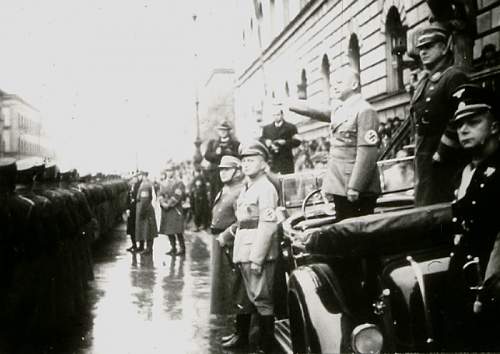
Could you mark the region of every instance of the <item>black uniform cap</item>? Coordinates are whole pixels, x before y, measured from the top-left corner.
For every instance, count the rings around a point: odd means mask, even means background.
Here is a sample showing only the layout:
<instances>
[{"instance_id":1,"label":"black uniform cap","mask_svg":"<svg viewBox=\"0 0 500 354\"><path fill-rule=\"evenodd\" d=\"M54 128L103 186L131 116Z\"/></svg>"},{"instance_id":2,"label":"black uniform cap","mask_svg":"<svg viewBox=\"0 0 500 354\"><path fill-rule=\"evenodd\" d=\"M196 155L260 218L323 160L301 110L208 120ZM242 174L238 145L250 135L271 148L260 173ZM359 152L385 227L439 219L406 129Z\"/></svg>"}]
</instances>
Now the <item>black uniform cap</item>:
<instances>
[{"instance_id":1,"label":"black uniform cap","mask_svg":"<svg viewBox=\"0 0 500 354\"><path fill-rule=\"evenodd\" d=\"M454 114L454 118L452 124L456 126L460 121L464 119L486 111L490 111L495 119L499 121L499 108L493 92L480 86L473 84L464 84L457 87L452 95L457 101L457 108Z\"/></svg>"},{"instance_id":2,"label":"black uniform cap","mask_svg":"<svg viewBox=\"0 0 500 354\"><path fill-rule=\"evenodd\" d=\"M426 26L420 30L419 34L417 39L416 48L419 48L429 43L441 42L446 43L448 39L450 34L448 30L447 30L445 26L437 22L435 22Z\"/></svg>"}]
</instances>

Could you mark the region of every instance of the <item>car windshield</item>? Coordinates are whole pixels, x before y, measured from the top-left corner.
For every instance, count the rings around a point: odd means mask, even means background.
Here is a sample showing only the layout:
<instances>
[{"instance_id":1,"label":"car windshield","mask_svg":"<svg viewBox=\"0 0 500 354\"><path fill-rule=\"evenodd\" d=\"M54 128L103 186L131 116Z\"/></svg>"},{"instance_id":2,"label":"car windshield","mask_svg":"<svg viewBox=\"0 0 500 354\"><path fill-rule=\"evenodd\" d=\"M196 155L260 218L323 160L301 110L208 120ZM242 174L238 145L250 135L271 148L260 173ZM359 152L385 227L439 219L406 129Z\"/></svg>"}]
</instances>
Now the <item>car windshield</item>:
<instances>
[{"instance_id":1,"label":"car windshield","mask_svg":"<svg viewBox=\"0 0 500 354\"><path fill-rule=\"evenodd\" d=\"M311 192L320 188L322 181L322 171L308 171L310 172L291 174L283 177L282 188L283 201L286 208L302 206L301 205L304 199ZM309 199L308 205L321 202L321 197L319 193Z\"/></svg>"},{"instance_id":2,"label":"car windshield","mask_svg":"<svg viewBox=\"0 0 500 354\"><path fill-rule=\"evenodd\" d=\"M379 168L381 184L383 194L394 193L411 193L414 186L414 156L398 158L380 161L377 163Z\"/></svg>"}]
</instances>

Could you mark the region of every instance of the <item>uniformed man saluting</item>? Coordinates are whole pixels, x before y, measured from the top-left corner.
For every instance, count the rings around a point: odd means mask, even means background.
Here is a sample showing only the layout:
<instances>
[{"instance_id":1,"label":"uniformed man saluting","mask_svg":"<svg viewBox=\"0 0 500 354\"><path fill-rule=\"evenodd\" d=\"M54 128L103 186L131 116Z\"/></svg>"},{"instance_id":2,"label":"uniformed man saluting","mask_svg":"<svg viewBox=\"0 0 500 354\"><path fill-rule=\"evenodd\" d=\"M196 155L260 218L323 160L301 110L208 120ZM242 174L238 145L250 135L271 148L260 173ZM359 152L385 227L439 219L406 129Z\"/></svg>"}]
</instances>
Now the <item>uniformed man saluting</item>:
<instances>
[{"instance_id":1,"label":"uniformed man saluting","mask_svg":"<svg viewBox=\"0 0 500 354\"><path fill-rule=\"evenodd\" d=\"M261 343L250 343L254 346L259 346L267 353L271 352L274 338L274 306L272 289L274 281L275 263L279 253L279 247L277 235L277 221L276 210L278 203L278 195L276 189L265 174L269 153L266 147L258 141L242 149L242 171L248 180L237 200L236 207L237 228L235 234L233 262L239 265L249 299L255 307L259 318L259 325L261 337Z\"/></svg>"},{"instance_id":2,"label":"uniformed man saluting","mask_svg":"<svg viewBox=\"0 0 500 354\"><path fill-rule=\"evenodd\" d=\"M359 74L350 67L343 67L336 72L333 90L336 100L332 107L304 107L303 103L295 102L296 106L289 108L294 112L306 115L314 119L330 122L331 134L331 145L327 168L323 181L322 189L324 193L333 195L337 220L373 213L377 197L380 193L380 180L376 162L378 158L380 139L378 135L379 120L376 111L360 94L360 87Z\"/></svg>"},{"instance_id":3,"label":"uniformed man saluting","mask_svg":"<svg viewBox=\"0 0 500 354\"><path fill-rule=\"evenodd\" d=\"M416 170L415 201L417 206L449 201L453 200L453 184L449 181L460 169L462 165L456 130L449 126L456 108L456 102L452 96L455 89L468 81L465 72L453 65L453 54L451 50L451 39L449 31L442 25L438 23L434 23L422 29L417 39L416 47L425 70L423 76L416 86L411 102L411 116L416 132L416 145L415 158Z\"/></svg>"}]
</instances>

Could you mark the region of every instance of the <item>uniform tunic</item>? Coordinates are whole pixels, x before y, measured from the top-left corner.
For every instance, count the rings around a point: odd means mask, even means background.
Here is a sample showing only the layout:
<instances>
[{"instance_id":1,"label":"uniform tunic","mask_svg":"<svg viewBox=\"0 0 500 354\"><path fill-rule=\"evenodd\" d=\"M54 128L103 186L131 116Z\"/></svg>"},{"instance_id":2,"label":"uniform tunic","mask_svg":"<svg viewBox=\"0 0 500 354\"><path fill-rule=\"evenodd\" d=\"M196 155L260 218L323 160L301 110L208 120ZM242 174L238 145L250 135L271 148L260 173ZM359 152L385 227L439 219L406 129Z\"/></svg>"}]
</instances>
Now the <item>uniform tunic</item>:
<instances>
[{"instance_id":1,"label":"uniform tunic","mask_svg":"<svg viewBox=\"0 0 500 354\"><path fill-rule=\"evenodd\" d=\"M377 165L379 138L377 133L379 122L377 114L373 107L357 93L346 100L342 106L332 113L331 120L331 143L330 154L322 189L327 193L346 197L348 188L359 191L361 195L378 195L380 191L380 180Z\"/></svg>"},{"instance_id":2,"label":"uniform tunic","mask_svg":"<svg viewBox=\"0 0 500 354\"><path fill-rule=\"evenodd\" d=\"M279 244L276 232L277 221L276 212L278 201L278 195L276 189L264 173L245 186L237 200L236 216L238 223L238 228L235 235L233 262L239 264L243 276L248 297L261 315L274 315L274 310L273 292L275 271L275 261L279 255ZM262 271L259 275L250 270L251 262L262 266ZM275 229L271 233L270 229Z\"/></svg>"},{"instance_id":3,"label":"uniform tunic","mask_svg":"<svg viewBox=\"0 0 500 354\"><path fill-rule=\"evenodd\" d=\"M480 257L482 265L483 272L488 268L487 277L495 273L500 275L500 256L497 251L495 256L490 258L490 253L494 245L496 239L500 232L500 219L498 214L498 210L493 207L494 202L500 200L500 151L497 151L494 155L479 164L472 172L472 176L468 176L467 172L473 170L468 166L464 169L463 180L470 179L467 188L463 184L460 189L465 191L465 195L453 203L453 211L456 223L460 225L465 234L465 242L472 255ZM486 266L489 260L490 265Z\"/></svg>"},{"instance_id":4,"label":"uniform tunic","mask_svg":"<svg viewBox=\"0 0 500 354\"><path fill-rule=\"evenodd\" d=\"M453 200L453 184L451 179L458 174L462 166L458 141L455 130L448 126L448 122L452 119L458 103L452 96L453 91L460 85L468 81L466 74L461 70L444 61L440 67L431 72L425 74L417 84L411 103L411 114L416 133L416 142L415 163L416 168L415 183L415 197L416 205L421 206ZM433 162L432 157L437 151L441 158L441 162Z\"/></svg>"},{"instance_id":5,"label":"uniform tunic","mask_svg":"<svg viewBox=\"0 0 500 354\"><path fill-rule=\"evenodd\" d=\"M136 214L136 240L141 241L150 240L156 237L158 232L154 209L152 204L153 192L153 184L148 180L143 180L138 191Z\"/></svg>"},{"instance_id":6,"label":"uniform tunic","mask_svg":"<svg viewBox=\"0 0 500 354\"><path fill-rule=\"evenodd\" d=\"M239 269L234 269L229 257L232 257L233 238L227 237L232 234L223 231L236 222L235 207L236 209L236 201L243 187L242 181L236 181L232 183L224 186L215 199L212 214L213 215L211 227L214 237L212 244L211 265L212 278L211 289L211 313L218 314L250 313L251 308ZM226 237L225 242L225 246L221 247L215 237L223 232Z\"/></svg>"},{"instance_id":7,"label":"uniform tunic","mask_svg":"<svg viewBox=\"0 0 500 354\"><path fill-rule=\"evenodd\" d=\"M160 234L171 235L185 232L184 231L184 218L182 206L182 202L185 197L185 187L182 181L176 178L172 178L170 179L166 179L160 186L159 198L162 211L160 229Z\"/></svg>"}]
</instances>

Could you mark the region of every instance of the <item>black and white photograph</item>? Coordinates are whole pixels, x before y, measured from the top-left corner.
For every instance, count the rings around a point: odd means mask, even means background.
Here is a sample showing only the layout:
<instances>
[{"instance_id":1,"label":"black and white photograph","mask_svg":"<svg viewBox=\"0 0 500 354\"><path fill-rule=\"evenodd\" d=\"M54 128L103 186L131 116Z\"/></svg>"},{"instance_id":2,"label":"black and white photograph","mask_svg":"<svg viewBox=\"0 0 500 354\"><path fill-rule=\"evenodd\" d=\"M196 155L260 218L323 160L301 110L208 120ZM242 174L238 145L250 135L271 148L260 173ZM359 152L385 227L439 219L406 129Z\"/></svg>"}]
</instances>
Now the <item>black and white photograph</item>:
<instances>
[{"instance_id":1,"label":"black and white photograph","mask_svg":"<svg viewBox=\"0 0 500 354\"><path fill-rule=\"evenodd\" d=\"M1 56L0 63L0 354L283 354L500 352L500 215L496 204L500 199L500 61L500 0L72 0L5 0L0 3Z\"/></svg>"}]
</instances>

